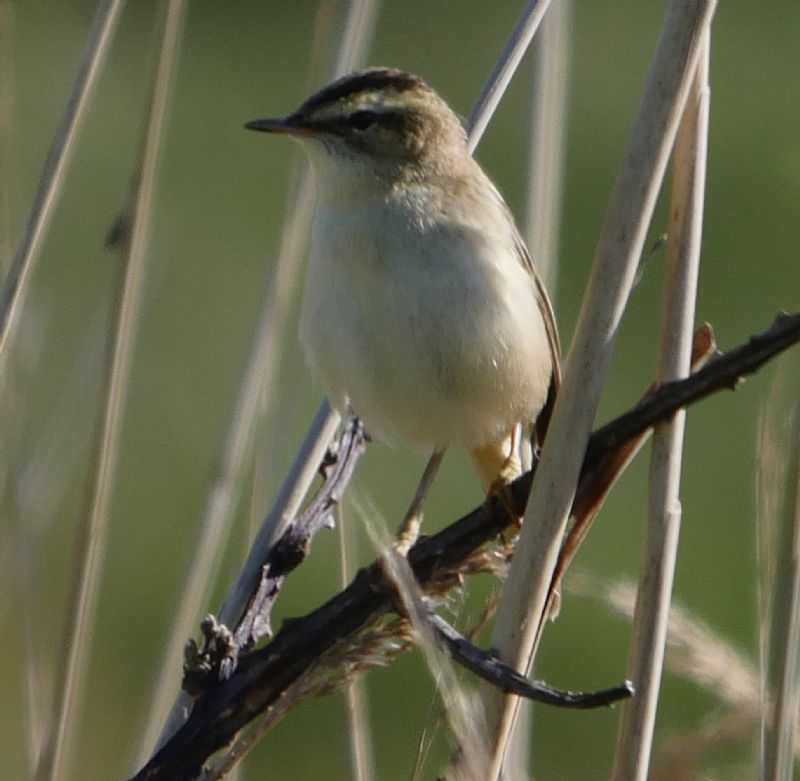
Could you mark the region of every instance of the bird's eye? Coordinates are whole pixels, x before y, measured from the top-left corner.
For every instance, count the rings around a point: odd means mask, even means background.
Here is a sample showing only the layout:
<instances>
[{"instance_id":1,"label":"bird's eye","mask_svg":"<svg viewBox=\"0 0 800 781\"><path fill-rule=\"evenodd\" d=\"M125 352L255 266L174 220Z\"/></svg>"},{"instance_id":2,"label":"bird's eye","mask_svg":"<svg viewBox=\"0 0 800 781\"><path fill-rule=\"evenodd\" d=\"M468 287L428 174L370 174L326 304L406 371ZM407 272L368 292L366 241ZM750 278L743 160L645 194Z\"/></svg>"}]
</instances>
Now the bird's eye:
<instances>
[{"instance_id":1,"label":"bird's eye","mask_svg":"<svg viewBox=\"0 0 800 781\"><path fill-rule=\"evenodd\" d=\"M348 124L355 129L363 131L375 124L378 120L378 115L376 112L369 110L360 110L355 112L349 117Z\"/></svg>"}]
</instances>

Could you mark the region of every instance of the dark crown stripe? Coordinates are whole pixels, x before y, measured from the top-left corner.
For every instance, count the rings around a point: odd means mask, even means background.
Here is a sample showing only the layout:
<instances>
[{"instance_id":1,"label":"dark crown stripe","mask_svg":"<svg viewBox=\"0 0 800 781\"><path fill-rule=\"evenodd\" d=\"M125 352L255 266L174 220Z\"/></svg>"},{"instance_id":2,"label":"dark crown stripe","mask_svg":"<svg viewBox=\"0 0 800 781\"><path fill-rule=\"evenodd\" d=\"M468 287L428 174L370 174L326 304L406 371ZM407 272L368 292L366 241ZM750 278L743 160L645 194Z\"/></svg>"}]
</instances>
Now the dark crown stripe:
<instances>
[{"instance_id":1,"label":"dark crown stripe","mask_svg":"<svg viewBox=\"0 0 800 781\"><path fill-rule=\"evenodd\" d=\"M401 92L417 88L429 89L423 80L413 75L400 70L387 68L372 68L367 70L359 71L345 76L329 85L308 99L298 110L297 114L305 114L313 111L326 104L332 103L348 96L368 90L380 90L391 89Z\"/></svg>"}]
</instances>

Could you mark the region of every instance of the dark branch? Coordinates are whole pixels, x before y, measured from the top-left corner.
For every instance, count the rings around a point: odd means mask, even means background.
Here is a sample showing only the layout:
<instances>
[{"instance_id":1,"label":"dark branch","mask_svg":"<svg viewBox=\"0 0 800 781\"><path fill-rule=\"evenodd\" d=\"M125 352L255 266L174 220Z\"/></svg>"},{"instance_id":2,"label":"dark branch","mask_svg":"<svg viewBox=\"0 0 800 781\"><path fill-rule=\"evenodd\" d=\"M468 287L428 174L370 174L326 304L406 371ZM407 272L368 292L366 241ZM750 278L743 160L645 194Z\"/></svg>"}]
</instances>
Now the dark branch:
<instances>
[{"instance_id":1,"label":"dark branch","mask_svg":"<svg viewBox=\"0 0 800 781\"><path fill-rule=\"evenodd\" d=\"M325 478L321 489L303 512L290 526L269 552L262 566L261 580L234 631L237 648L241 651L250 648L266 635L271 634L270 619L272 608L288 574L301 564L310 551L310 544L315 534L323 528L334 526L334 510L340 501L351 477L358 459L364 451L366 443L363 427L358 418L353 416L346 422L335 453L329 452L320 470Z\"/></svg>"},{"instance_id":2,"label":"dark branch","mask_svg":"<svg viewBox=\"0 0 800 781\"><path fill-rule=\"evenodd\" d=\"M382 615L394 609L393 593L386 583L381 564L377 562L360 571L348 587L308 615L285 624L268 646L243 656L233 677L219 683L198 700L187 722L135 777L135 781L187 781L197 776L206 760L233 740L239 731L279 699L286 688L343 638L362 629ZM590 440L583 471L604 455L661 420L668 419L677 410L723 388L734 388L740 379L800 339L800 314L779 316L770 329L727 354L714 359L692 377L662 386L653 396L599 430ZM514 482L503 501L494 498L436 534L419 540L408 553L408 561L423 593L435 591L444 584L452 584L463 562L515 520L505 503L513 504L512 510L522 512L533 480L531 471Z\"/></svg>"},{"instance_id":3,"label":"dark branch","mask_svg":"<svg viewBox=\"0 0 800 781\"><path fill-rule=\"evenodd\" d=\"M504 692L510 693L536 701L560 707L586 709L611 705L618 701L633 696L634 692L632 683L627 681L622 685L594 692L574 692L561 690L550 686L542 681L530 680L503 662L496 656L477 647L459 633L435 612L431 611L425 616L435 633L453 659L476 675L492 684Z\"/></svg>"},{"instance_id":4,"label":"dark branch","mask_svg":"<svg viewBox=\"0 0 800 781\"><path fill-rule=\"evenodd\" d=\"M703 369L686 379L663 384L657 391L630 410L599 429L593 434L588 445L583 467L583 472L591 468L602 455L658 422L669 418L677 409L685 407L715 392L725 389L733 390L744 377L755 372L765 363L800 340L800 313L789 314L781 313L766 331L750 338L745 344L712 358Z\"/></svg>"},{"instance_id":5,"label":"dark branch","mask_svg":"<svg viewBox=\"0 0 800 781\"><path fill-rule=\"evenodd\" d=\"M560 581L585 538L613 484L649 437L651 428L629 438L590 464L584 466L571 510L573 520L563 541L556 566L551 581L545 614L549 616L557 601ZM705 323L694 333L691 360L690 375L698 371L716 352L716 345L712 328ZM639 404L643 404L657 392L658 386L652 385L646 392Z\"/></svg>"}]
</instances>

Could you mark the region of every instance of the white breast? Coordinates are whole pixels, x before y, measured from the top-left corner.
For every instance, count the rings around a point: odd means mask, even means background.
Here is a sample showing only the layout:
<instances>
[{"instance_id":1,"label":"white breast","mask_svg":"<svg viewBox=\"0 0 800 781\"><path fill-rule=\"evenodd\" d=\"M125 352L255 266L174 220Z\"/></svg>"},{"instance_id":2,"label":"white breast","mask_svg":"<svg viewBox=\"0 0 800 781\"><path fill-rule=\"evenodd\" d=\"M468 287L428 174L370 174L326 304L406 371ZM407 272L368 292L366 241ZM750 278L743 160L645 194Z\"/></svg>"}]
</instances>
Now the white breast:
<instances>
[{"instance_id":1,"label":"white breast","mask_svg":"<svg viewBox=\"0 0 800 781\"><path fill-rule=\"evenodd\" d=\"M448 199L412 191L355 209L343 209L322 201L315 218L301 324L301 338L308 360L334 405L343 410L349 401L374 438L403 440L415 448L427 450L452 444L473 447L496 439L518 422L532 422L545 402L551 370L549 349L533 280L517 256L511 227L491 188L479 218L469 223L448 213Z\"/></svg>"}]
</instances>

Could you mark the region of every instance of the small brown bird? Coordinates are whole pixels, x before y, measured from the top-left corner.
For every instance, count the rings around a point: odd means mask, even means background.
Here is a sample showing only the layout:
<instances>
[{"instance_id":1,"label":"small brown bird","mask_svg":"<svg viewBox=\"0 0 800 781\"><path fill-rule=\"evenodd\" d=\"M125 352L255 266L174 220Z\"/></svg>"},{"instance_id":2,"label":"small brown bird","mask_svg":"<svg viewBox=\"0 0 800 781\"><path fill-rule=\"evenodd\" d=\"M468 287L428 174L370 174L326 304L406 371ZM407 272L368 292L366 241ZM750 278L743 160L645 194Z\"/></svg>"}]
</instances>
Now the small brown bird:
<instances>
[{"instance_id":1,"label":"small brown bird","mask_svg":"<svg viewBox=\"0 0 800 781\"><path fill-rule=\"evenodd\" d=\"M333 404L342 411L352 406L374 438L403 440L415 449L432 452L433 472L447 446L467 448L485 489L518 475L531 434L542 438L559 382L559 344L551 305L509 210L498 191L469 152L462 123L444 100L419 77L396 69L372 68L347 75L319 91L287 117L249 122L248 128L297 138L312 160L318 194L300 330L306 356Z\"/></svg>"}]
</instances>

